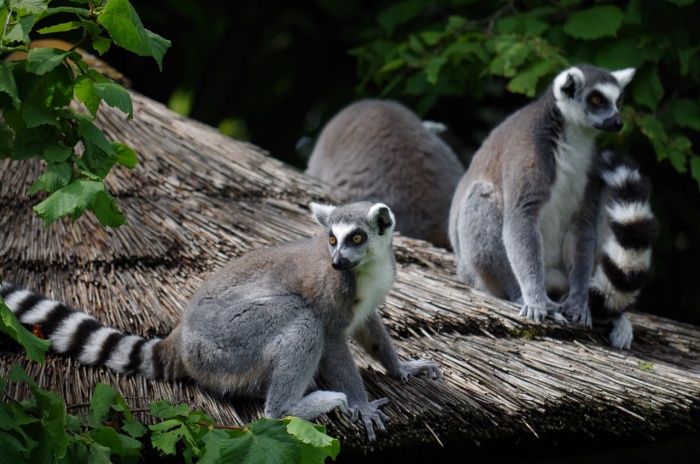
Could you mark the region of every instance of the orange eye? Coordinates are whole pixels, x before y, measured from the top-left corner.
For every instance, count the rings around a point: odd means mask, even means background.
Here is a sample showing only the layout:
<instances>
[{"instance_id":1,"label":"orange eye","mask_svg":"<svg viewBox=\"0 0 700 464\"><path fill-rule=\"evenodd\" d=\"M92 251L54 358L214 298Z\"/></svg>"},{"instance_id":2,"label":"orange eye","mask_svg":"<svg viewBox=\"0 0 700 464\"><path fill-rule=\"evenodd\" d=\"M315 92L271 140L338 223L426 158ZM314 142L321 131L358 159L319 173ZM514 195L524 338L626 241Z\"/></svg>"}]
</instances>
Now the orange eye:
<instances>
[{"instance_id":1,"label":"orange eye","mask_svg":"<svg viewBox=\"0 0 700 464\"><path fill-rule=\"evenodd\" d=\"M596 106L600 105L602 101L600 97L596 96L595 96L591 98L591 103Z\"/></svg>"},{"instance_id":2,"label":"orange eye","mask_svg":"<svg viewBox=\"0 0 700 464\"><path fill-rule=\"evenodd\" d=\"M355 244L358 244L362 242L362 240L363 240L361 235L354 235L352 239Z\"/></svg>"},{"instance_id":3,"label":"orange eye","mask_svg":"<svg viewBox=\"0 0 700 464\"><path fill-rule=\"evenodd\" d=\"M337 241L337 239L333 236L329 236L329 243L334 246L336 245Z\"/></svg>"}]
</instances>

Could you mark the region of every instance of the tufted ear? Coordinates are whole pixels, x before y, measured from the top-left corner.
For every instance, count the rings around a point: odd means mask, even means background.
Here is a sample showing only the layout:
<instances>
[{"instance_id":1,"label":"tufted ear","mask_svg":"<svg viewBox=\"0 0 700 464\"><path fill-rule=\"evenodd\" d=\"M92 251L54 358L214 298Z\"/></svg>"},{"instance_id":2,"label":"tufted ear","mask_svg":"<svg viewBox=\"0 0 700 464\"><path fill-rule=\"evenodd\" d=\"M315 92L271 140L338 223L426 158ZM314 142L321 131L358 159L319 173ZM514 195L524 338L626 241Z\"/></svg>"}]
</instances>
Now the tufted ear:
<instances>
[{"instance_id":1,"label":"tufted ear","mask_svg":"<svg viewBox=\"0 0 700 464\"><path fill-rule=\"evenodd\" d=\"M572 67L563 71L555 77L553 84L554 93L557 100L562 100L566 97L573 98L576 94L583 86L585 83L585 78L583 73L578 67Z\"/></svg>"},{"instance_id":2,"label":"tufted ear","mask_svg":"<svg viewBox=\"0 0 700 464\"><path fill-rule=\"evenodd\" d=\"M626 68L621 70L610 72L615 78L617 80L620 87L622 89L626 87L635 75L636 69L634 68Z\"/></svg>"},{"instance_id":3,"label":"tufted ear","mask_svg":"<svg viewBox=\"0 0 700 464\"><path fill-rule=\"evenodd\" d=\"M336 207L332 205L325 205L313 202L310 202L309 205L314 215L317 222L323 227L327 227L329 219L332 213Z\"/></svg>"},{"instance_id":4,"label":"tufted ear","mask_svg":"<svg viewBox=\"0 0 700 464\"><path fill-rule=\"evenodd\" d=\"M379 235L384 235L388 228L392 232L395 223L395 219L393 214L388 206L382 203L375 203L370 209L367 216L370 223L377 231Z\"/></svg>"}]
</instances>

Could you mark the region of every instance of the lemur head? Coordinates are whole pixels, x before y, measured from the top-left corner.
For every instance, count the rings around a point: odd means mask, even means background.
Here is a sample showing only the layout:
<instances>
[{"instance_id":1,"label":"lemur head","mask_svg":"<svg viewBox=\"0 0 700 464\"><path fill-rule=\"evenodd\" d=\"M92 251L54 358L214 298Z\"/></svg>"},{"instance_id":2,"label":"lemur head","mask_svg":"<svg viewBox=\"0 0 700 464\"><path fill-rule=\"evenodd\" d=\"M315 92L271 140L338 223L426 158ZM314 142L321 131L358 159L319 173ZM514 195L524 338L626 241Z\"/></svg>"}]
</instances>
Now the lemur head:
<instances>
[{"instance_id":1,"label":"lemur head","mask_svg":"<svg viewBox=\"0 0 700 464\"><path fill-rule=\"evenodd\" d=\"M339 271L347 271L381 259L391 256L392 238L395 222L395 218L389 207L382 203L359 202L337 207L330 205L323 205L312 202L310 206L319 224L325 227L328 239L328 245L332 260L332 267Z\"/></svg>"},{"instance_id":2,"label":"lemur head","mask_svg":"<svg viewBox=\"0 0 700 464\"><path fill-rule=\"evenodd\" d=\"M624 88L632 79L635 73L635 68L628 68L612 72L589 65L580 65L566 69L556 76L553 83L553 91L557 106L561 112L566 122L572 124L608 132L616 132L622 129L623 123L619 113Z\"/></svg>"}]
</instances>

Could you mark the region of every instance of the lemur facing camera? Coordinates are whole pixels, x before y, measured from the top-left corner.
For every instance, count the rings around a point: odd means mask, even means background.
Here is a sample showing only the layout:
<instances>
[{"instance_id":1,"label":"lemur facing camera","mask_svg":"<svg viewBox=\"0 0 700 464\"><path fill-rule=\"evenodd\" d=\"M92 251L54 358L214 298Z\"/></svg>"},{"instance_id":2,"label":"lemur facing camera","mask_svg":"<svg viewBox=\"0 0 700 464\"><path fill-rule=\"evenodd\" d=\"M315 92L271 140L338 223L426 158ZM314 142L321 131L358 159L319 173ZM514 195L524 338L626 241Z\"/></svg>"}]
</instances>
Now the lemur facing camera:
<instances>
[{"instance_id":1,"label":"lemur facing camera","mask_svg":"<svg viewBox=\"0 0 700 464\"><path fill-rule=\"evenodd\" d=\"M191 300L178 326L164 339L147 339L104 326L91 316L27 290L3 282L0 291L6 304L23 324L39 324L56 352L72 356L86 365L103 365L121 373L168 380L188 378L219 394L235 393L265 398L264 414L272 419L290 415L311 419L337 408L364 423L370 442L375 440L374 426L384 431L385 414L378 408L389 401L385 398L369 401L360 373L353 359L348 339L350 335L394 377L405 383L410 375L426 374L435 379L443 377L435 361L423 359L401 362L377 311L393 284L395 268L392 246L394 216L386 204L361 202L338 207L311 203L316 220L325 230L312 239L254 251L232 261L209 277ZM315 390L317 373L331 386L331 391Z\"/></svg>"},{"instance_id":2,"label":"lemur facing camera","mask_svg":"<svg viewBox=\"0 0 700 464\"><path fill-rule=\"evenodd\" d=\"M308 162L306 173L323 181L348 195L352 201L380 201L392 208L397 220L396 228L402 235L427 240L437 246L449 248L447 228L451 201L457 185L464 172L464 167L455 154L438 135L434 124L424 123L409 109L396 101L367 99L355 102L344 108L328 122L321 132Z\"/></svg>"},{"instance_id":3,"label":"lemur facing camera","mask_svg":"<svg viewBox=\"0 0 700 464\"><path fill-rule=\"evenodd\" d=\"M600 152L596 146L596 136L602 132L617 132L624 126L618 110L624 89L636 72L631 68L610 72L587 64L569 68L558 74L544 95L511 115L492 131L475 154L455 193L450 212L450 239L456 256L458 276L479 289L522 305L521 315L540 322L549 315L562 320L569 319L590 327L595 320L612 322L610 344L617 348L629 348L633 337L632 325L623 313L633 304L650 270L651 245L658 232L658 225L649 205L650 186L631 162L621 155L606 151Z\"/></svg>"}]
</instances>

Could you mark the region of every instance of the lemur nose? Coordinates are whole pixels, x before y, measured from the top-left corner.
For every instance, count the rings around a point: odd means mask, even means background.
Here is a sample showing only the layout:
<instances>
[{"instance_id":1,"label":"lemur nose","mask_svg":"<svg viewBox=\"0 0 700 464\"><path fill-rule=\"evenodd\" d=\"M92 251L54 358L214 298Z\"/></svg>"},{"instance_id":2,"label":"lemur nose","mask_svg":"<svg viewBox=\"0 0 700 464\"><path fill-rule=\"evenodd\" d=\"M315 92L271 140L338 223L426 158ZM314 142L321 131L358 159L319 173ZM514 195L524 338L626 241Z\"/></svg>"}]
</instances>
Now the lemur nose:
<instances>
[{"instance_id":1,"label":"lemur nose","mask_svg":"<svg viewBox=\"0 0 700 464\"><path fill-rule=\"evenodd\" d=\"M604 120L598 129L608 132L617 132L621 130L623 126L623 122L618 112L616 114Z\"/></svg>"}]
</instances>

